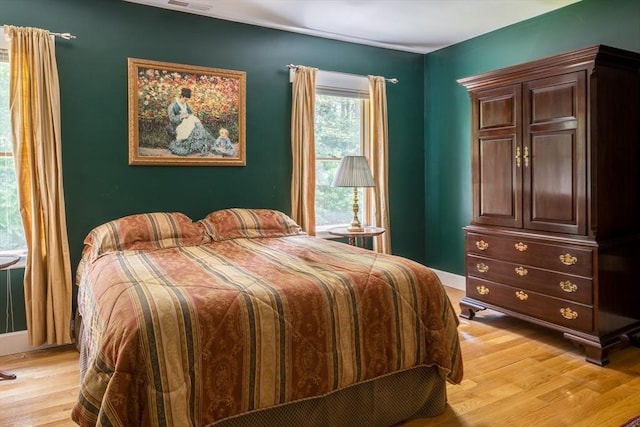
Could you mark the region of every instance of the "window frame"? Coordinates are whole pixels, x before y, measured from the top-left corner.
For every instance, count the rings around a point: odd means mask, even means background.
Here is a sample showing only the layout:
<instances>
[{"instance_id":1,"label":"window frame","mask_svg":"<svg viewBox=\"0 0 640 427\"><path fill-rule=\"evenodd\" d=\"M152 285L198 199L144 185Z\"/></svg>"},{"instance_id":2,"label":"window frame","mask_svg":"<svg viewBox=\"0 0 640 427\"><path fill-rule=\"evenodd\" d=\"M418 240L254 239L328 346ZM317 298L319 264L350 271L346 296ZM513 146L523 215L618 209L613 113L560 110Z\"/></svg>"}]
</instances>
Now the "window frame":
<instances>
[{"instance_id":1,"label":"window frame","mask_svg":"<svg viewBox=\"0 0 640 427\"><path fill-rule=\"evenodd\" d=\"M370 151L369 122L370 111L369 92L369 82L367 77L363 76L318 70L315 89L316 95L326 95L345 98L353 98L361 100L360 111L360 154L363 155ZM362 189L362 195L359 199L359 216L365 224L366 221L366 213L369 209L370 198L366 189ZM328 232L329 229L342 226L348 226L349 222L344 224L332 224L320 226L315 225L315 233L317 237L334 239L337 237ZM335 160L340 161L342 157L323 158L317 157L314 152L314 160ZM292 69L290 75L293 82L293 70Z\"/></svg>"}]
</instances>

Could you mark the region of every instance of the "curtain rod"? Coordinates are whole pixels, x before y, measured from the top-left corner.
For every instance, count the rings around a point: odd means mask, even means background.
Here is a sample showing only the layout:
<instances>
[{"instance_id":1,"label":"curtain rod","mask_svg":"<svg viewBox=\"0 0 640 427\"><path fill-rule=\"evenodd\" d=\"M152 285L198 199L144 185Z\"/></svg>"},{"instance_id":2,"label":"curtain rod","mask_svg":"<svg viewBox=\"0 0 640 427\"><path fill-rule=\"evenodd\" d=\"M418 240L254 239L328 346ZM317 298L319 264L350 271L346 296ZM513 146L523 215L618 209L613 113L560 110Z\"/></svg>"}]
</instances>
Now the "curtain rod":
<instances>
[{"instance_id":1,"label":"curtain rod","mask_svg":"<svg viewBox=\"0 0 640 427\"><path fill-rule=\"evenodd\" d=\"M76 36L69 33L60 33L48 31L49 34L55 36L60 37L67 40L74 39L76 38Z\"/></svg>"},{"instance_id":2,"label":"curtain rod","mask_svg":"<svg viewBox=\"0 0 640 427\"><path fill-rule=\"evenodd\" d=\"M76 36L68 32L62 33L54 32L46 30L48 34L53 36L60 37L67 40L74 39L76 38ZM0 25L0 28L4 29L4 25Z\"/></svg>"},{"instance_id":3,"label":"curtain rod","mask_svg":"<svg viewBox=\"0 0 640 427\"><path fill-rule=\"evenodd\" d=\"M397 84L398 83L398 79L394 78L383 78L386 79L384 80L393 84ZM295 69L301 67L301 65L288 64L287 67L287 68L291 69ZM355 76L362 77L362 76L355 74L338 72L338 73L343 74L351 75Z\"/></svg>"}]
</instances>

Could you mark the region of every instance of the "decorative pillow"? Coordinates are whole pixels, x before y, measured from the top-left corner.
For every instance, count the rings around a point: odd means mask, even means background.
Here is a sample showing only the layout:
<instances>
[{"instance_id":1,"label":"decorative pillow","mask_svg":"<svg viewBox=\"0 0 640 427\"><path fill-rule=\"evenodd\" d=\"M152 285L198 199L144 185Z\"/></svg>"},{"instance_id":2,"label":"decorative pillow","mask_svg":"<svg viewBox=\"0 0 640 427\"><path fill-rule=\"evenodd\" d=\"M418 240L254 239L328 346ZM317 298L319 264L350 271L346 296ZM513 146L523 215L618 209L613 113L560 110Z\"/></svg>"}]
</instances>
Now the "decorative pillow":
<instances>
[{"instance_id":1,"label":"decorative pillow","mask_svg":"<svg viewBox=\"0 0 640 427\"><path fill-rule=\"evenodd\" d=\"M131 215L110 221L95 228L88 234L84 241L85 247L83 254L87 254L90 261L97 259L100 255L111 252L126 250L149 250L183 246L191 246L209 242L210 238L204 231L201 225L192 221L188 216L178 212L170 213L157 212Z\"/></svg>"},{"instance_id":2,"label":"decorative pillow","mask_svg":"<svg viewBox=\"0 0 640 427\"><path fill-rule=\"evenodd\" d=\"M232 208L212 212L200 221L206 231L212 239L218 241L239 238L281 237L285 236L305 234L299 225L288 216L280 211L268 209L250 209Z\"/></svg>"}]
</instances>

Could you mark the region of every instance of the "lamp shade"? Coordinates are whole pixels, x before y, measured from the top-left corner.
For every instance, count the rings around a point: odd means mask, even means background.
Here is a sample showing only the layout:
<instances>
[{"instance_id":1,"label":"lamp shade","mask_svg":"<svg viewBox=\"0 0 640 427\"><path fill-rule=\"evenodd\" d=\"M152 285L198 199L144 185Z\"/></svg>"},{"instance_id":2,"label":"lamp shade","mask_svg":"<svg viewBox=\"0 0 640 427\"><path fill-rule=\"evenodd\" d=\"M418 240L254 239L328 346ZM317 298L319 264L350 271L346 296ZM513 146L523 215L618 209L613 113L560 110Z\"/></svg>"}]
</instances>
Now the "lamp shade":
<instances>
[{"instance_id":1,"label":"lamp shade","mask_svg":"<svg viewBox=\"0 0 640 427\"><path fill-rule=\"evenodd\" d=\"M366 158L365 156L344 156L338 168L332 184L335 187L375 187L375 183Z\"/></svg>"}]
</instances>

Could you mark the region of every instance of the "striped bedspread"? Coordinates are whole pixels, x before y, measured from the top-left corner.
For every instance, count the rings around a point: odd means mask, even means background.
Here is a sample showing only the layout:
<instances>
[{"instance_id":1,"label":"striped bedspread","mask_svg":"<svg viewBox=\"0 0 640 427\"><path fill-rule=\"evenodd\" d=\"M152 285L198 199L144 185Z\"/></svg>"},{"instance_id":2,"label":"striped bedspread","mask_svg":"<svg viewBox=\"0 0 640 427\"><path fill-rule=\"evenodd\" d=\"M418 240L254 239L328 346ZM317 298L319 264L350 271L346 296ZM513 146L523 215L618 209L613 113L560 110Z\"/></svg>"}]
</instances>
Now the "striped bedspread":
<instances>
[{"instance_id":1,"label":"striped bedspread","mask_svg":"<svg viewBox=\"0 0 640 427\"><path fill-rule=\"evenodd\" d=\"M431 270L406 258L381 254L305 235L271 238L237 238L181 247L109 252L85 264L79 273L80 307L84 325L83 350L87 365L83 367L80 395L71 417L80 425L166 426L205 425L245 412L320 395L396 371L420 365L439 366L442 377L457 384L462 378L462 363L457 332L458 319L437 277Z\"/></svg>"}]
</instances>

